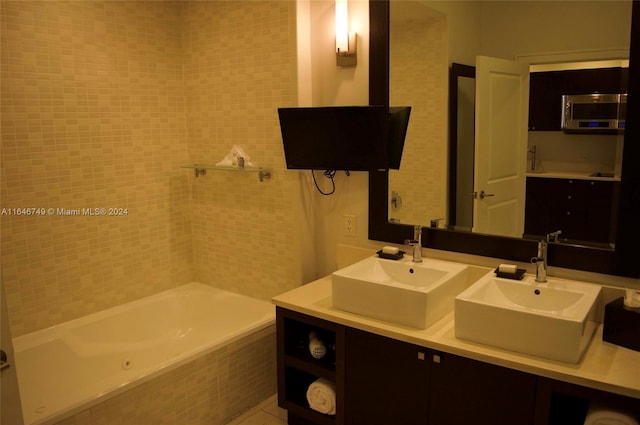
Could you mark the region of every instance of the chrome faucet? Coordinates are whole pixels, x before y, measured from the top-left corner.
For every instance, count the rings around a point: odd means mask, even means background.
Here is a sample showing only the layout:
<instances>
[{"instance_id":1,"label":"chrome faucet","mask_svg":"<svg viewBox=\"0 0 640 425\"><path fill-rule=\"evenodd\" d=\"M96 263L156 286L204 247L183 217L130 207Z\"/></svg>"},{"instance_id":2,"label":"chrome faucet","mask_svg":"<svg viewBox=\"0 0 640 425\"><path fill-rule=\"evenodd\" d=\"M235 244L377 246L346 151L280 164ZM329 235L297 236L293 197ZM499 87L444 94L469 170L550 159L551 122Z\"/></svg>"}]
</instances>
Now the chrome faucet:
<instances>
[{"instance_id":1,"label":"chrome faucet","mask_svg":"<svg viewBox=\"0 0 640 425\"><path fill-rule=\"evenodd\" d=\"M537 256L532 259L536 266L536 276L535 281L541 283L547 282L547 250L548 242L544 240L538 242L537 252Z\"/></svg>"},{"instance_id":2,"label":"chrome faucet","mask_svg":"<svg viewBox=\"0 0 640 425\"><path fill-rule=\"evenodd\" d=\"M531 149L528 150L528 153L532 155L529 156L531 157L530 162L530 171L536 171L537 158L536 160L537 150L536 145L532 145Z\"/></svg>"},{"instance_id":3,"label":"chrome faucet","mask_svg":"<svg viewBox=\"0 0 640 425\"><path fill-rule=\"evenodd\" d=\"M547 255L548 243L551 241L558 242L558 236L563 232L559 229L558 231L552 232L546 235L546 240L538 241L537 253L537 257L532 258L532 262L536 265L536 282L543 283L547 281Z\"/></svg>"},{"instance_id":4,"label":"chrome faucet","mask_svg":"<svg viewBox=\"0 0 640 425\"><path fill-rule=\"evenodd\" d=\"M557 230L557 231L547 234L546 237L547 242L553 241L554 242L558 242L559 240L559 235L563 233L562 232L561 230Z\"/></svg>"},{"instance_id":5,"label":"chrome faucet","mask_svg":"<svg viewBox=\"0 0 640 425\"><path fill-rule=\"evenodd\" d=\"M414 236L412 240L405 240L405 244L413 247L413 257L412 261L418 263L422 262L422 245L421 240L422 230L422 226L416 225L414 228Z\"/></svg>"}]
</instances>

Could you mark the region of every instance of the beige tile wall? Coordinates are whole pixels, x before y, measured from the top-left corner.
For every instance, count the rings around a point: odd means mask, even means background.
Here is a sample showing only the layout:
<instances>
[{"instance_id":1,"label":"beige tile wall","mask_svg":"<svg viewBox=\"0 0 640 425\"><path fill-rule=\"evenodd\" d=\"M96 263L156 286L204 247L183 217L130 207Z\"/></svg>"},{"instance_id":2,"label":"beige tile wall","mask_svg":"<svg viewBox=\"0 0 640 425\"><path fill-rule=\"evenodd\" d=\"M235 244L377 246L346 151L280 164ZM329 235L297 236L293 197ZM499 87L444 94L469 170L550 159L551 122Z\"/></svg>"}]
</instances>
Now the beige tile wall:
<instances>
[{"instance_id":1,"label":"beige tile wall","mask_svg":"<svg viewBox=\"0 0 640 425\"><path fill-rule=\"evenodd\" d=\"M185 82L190 156L194 162L217 162L227 154L233 145L240 145L256 165L274 168L273 178L260 184L256 174L211 171L204 177L192 179L193 248L195 278L199 281L260 298L267 298L301 283L300 260L298 253L297 211L300 207L294 198L298 190L297 174L284 171L284 159L277 110L281 106L295 106L297 101L295 2L277 0L245 2L229 1L189 2L184 9Z\"/></svg>"},{"instance_id":2,"label":"beige tile wall","mask_svg":"<svg viewBox=\"0 0 640 425\"><path fill-rule=\"evenodd\" d=\"M44 215L24 216L2 215L2 280L5 285L12 330L15 336L162 290L191 279L190 219L186 176L177 166L187 158L181 61L181 45L179 4L170 2L2 1L2 208L44 208ZM56 209L124 208L127 214L111 216L61 215Z\"/></svg>"},{"instance_id":3,"label":"beige tile wall","mask_svg":"<svg viewBox=\"0 0 640 425\"><path fill-rule=\"evenodd\" d=\"M299 284L299 261L284 256L296 242L292 224L296 214L290 198L298 183L284 172L275 106L294 104L295 94L295 7L292 2L275 2L2 1L1 10L2 206L2 282L6 290L12 333L16 336L195 280L265 298ZM243 146L259 164L276 167L273 180L259 185L256 175L213 173L196 179L179 165L196 161L216 162L235 142ZM62 215L56 209L125 208L125 216ZM43 215L15 215L19 208L43 208Z\"/></svg>"},{"instance_id":4,"label":"beige tile wall","mask_svg":"<svg viewBox=\"0 0 640 425\"><path fill-rule=\"evenodd\" d=\"M390 105L395 106L412 106L410 121L405 143L400 171L391 170L389 178L390 191L398 191L403 201L402 207L397 210L389 209L391 217L398 219L404 223L419 223L428 224L430 220L446 216L447 162L448 154L447 127L448 69L446 17L435 15L421 18L418 14L412 19L392 23L390 45Z\"/></svg>"}]
</instances>

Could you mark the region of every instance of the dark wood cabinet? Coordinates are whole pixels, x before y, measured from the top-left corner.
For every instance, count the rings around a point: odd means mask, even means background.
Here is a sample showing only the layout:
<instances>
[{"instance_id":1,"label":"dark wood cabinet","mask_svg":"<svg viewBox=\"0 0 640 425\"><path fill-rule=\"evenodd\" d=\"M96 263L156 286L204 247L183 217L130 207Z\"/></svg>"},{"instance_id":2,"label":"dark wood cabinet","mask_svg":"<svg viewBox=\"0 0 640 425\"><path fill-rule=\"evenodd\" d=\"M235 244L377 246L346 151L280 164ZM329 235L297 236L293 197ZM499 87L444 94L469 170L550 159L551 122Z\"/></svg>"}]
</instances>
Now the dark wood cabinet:
<instances>
[{"instance_id":1,"label":"dark wood cabinet","mask_svg":"<svg viewBox=\"0 0 640 425\"><path fill-rule=\"evenodd\" d=\"M640 416L640 400L563 382L427 348L341 325L278 307L276 311L278 362L278 401L280 406L288 410L288 424L293 425L388 425L392 424L411 425L560 425L583 424L590 402L601 403L609 407L632 411ZM311 410L306 400L307 387L319 377L336 383L336 415L325 415ZM326 344L332 346L324 358L316 359L308 353L308 335L310 331L319 332Z\"/></svg>"},{"instance_id":2,"label":"dark wood cabinet","mask_svg":"<svg viewBox=\"0 0 640 425\"><path fill-rule=\"evenodd\" d=\"M536 72L530 74L529 111L529 131L561 131L562 104L562 95L600 93L608 93L612 94L623 93L627 92L628 68L613 67L613 68L584 69L576 70Z\"/></svg>"},{"instance_id":3,"label":"dark wood cabinet","mask_svg":"<svg viewBox=\"0 0 640 425\"><path fill-rule=\"evenodd\" d=\"M288 424L293 425L327 425L336 424L359 425L440 425L468 423L479 424L532 424L535 383L535 376L445 353L436 352L427 348L315 318L277 307L278 354L278 405L288 410ZM306 400L307 387L318 378L324 378L336 383L337 415L324 415L310 409ZM308 348L308 334L312 331L321 333L321 337L330 344L335 342L335 349L325 358L318 360L310 356Z\"/></svg>"},{"instance_id":4,"label":"dark wood cabinet","mask_svg":"<svg viewBox=\"0 0 640 425\"><path fill-rule=\"evenodd\" d=\"M434 353L431 357L431 384L429 418L429 425L457 425L461 424L488 425L531 425L533 421L536 385L536 377L529 374L445 353Z\"/></svg>"},{"instance_id":5,"label":"dark wood cabinet","mask_svg":"<svg viewBox=\"0 0 640 425\"><path fill-rule=\"evenodd\" d=\"M387 425L392 424L415 425L427 425L429 389L429 369L428 350L422 347L351 328L346 329L346 348L345 423L352 425Z\"/></svg>"},{"instance_id":6,"label":"dark wood cabinet","mask_svg":"<svg viewBox=\"0 0 640 425\"><path fill-rule=\"evenodd\" d=\"M529 111L529 131L561 131L561 123L562 95L567 93L566 82L564 71L552 71L548 72L530 73Z\"/></svg>"},{"instance_id":7,"label":"dark wood cabinet","mask_svg":"<svg viewBox=\"0 0 640 425\"><path fill-rule=\"evenodd\" d=\"M617 217L617 209L619 193L619 182L611 181L528 177L526 185L525 226L525 234L529 236L542 236L558 230L562 231L562 238L599 243L612 243L615 237Z\"/></svg>"},{"instance_id":8,"label":"dark wood cabinet","mask_svg":"<svg viewBox=\"0 0 640 425\"><path fill-rule=\"evenodd\" d=\"M588 94L592 93L615 94L620 93L622 88L622 68L617 67L611 68L583 69L562 71L564 74L563 78L566 80L566 86L567 94Z\"/></svg>"},{"instance_id":9,"label":"dark wood cabinet","mask_svg":"<svg viewBox=\"0 0 640 425\"><path fill-rule=\"evenodd\" d=\"M553 190L550 194L550 222L551 230L547 233L559 230L562 230L562 238L578 240L590 240L586 233L587 201L588 197L587 193L588 181L584 180L566 179L553 179ZM544 198L538 201L544 202Z\"/></svg>"},{"instance_id":10,"label":"dark wood cabinet","mask_svg":"<svg viewBox=\"0 0 640 425\"><path fill-rule=\"evenodd\" d=\"M344 424L344 343L345 327L338 324L278 307L276 311L278 390L278 401L280 406L288 410L289 414L289 424L294 425L340 425ZM310 408L306 398L308 386L321 377L335 384L336 390L336 415L328 415L317 412ZM314 331L327 347L327 353L323 358L317 359L312 356L309 349L309 335Z\"/></svg>"}]
</instances>

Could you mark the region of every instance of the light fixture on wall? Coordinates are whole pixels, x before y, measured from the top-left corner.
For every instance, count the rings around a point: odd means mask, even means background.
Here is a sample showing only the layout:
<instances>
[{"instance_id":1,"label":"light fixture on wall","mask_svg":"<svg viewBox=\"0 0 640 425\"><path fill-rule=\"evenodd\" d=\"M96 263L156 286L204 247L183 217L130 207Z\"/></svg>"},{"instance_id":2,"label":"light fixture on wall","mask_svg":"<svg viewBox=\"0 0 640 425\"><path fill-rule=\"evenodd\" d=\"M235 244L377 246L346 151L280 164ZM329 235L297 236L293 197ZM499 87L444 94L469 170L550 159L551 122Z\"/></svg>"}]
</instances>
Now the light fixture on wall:
<instances>
[{"instance_id":1,"label":"light fixture on wall","mask_svg":"<svg viewBox=\"0 0 640 425\"><path fill-rule=\"evenodd\" d=\"M336 50L337 66L355 66L357 63L357 36L355 32L349 32L348 4L348 0L335 0L335 21L336 43Z\"/></svg>"}]
</instances>

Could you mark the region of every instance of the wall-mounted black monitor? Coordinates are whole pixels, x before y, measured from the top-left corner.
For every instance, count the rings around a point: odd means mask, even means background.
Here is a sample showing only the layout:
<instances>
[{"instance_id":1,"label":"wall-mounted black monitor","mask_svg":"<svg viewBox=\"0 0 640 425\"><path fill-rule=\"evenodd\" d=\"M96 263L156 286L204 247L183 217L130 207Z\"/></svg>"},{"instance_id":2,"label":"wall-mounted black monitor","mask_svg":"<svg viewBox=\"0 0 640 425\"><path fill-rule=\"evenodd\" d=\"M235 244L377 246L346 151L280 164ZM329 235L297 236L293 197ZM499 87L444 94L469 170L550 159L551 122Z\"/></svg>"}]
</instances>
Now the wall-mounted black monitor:
<instances>
[{"instance_id":1,"label":"wall-mounted black monitor","mask_svg":"<svg viewBox=\"0 0 640 425\"><path fill-rule=\"evenodd\" d=\"M406 106L402 107L389 107L389 124L388 129L389 135L388 139L389 147L389 169L399 169L410 116L411 108L410 106Z\"/></svg>"},{"instance_id":2,"label":"wall-mounted black monitor","mask_svg":"<svg viewBox=\"0 0 640 425\"><path fill-rule=\"evenodd\" d=\"M366 171L388 169L388 140L384 130L388 112L384 106L350 106L340 107L279 108L278 111L287 169L337 170Z\"/></svg>"}]
</instances>

